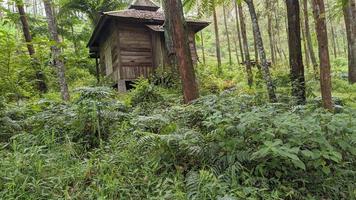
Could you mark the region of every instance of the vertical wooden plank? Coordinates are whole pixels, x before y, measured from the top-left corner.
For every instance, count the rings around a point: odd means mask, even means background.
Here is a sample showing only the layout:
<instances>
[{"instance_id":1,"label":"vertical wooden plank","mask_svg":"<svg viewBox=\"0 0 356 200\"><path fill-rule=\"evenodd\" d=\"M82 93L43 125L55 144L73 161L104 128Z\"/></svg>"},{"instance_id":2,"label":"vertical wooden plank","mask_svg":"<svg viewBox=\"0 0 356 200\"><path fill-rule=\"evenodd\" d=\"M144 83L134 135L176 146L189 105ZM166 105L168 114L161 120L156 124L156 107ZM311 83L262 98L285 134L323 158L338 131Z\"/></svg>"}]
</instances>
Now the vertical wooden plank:
<instances>
[{"instance_id":1,"label":"vertical wooden plank","mask_svg":"<svg viewBox=\"0 0 356 200\"><path fill-rule=\"evenodd\" d=\"M122 71L122 65L121 60L122 62L121 56L120 39L120 34L119 23L118 21L115 25L116 33L117 34L115 34L117 38L116 42L118 47L117 50L118 58L117 56L118 61L117 62L118 78L119 80L122 79L123 79L122 74L123 74Z\"/></svg>"},{"instance_id":2,"label":"vertical wooden plank","mask_svg":"<svg viewBox=\"0 0 356 200\"><path fill-rule=\"evenodd\" d=\"M123 93L127 91L126 86L125 80L118 80L118 92L122 92Z\"/></svg>"}]
</instances>

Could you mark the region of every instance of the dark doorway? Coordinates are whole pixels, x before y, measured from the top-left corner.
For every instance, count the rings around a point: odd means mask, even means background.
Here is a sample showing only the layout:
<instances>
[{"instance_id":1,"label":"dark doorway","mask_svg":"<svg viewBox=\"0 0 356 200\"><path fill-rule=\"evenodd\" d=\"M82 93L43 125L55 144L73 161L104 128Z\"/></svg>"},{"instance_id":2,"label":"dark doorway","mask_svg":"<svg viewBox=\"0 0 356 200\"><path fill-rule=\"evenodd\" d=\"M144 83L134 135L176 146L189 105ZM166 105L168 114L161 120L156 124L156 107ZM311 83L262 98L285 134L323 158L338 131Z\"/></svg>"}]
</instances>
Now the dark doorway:
<instances>
[{"instance_id":1,"label":"dark doorway","mask_svg":"<svg viewBox=\"0 0 356 200\"><path fill-rule=\"evenodd\" d=\"M125 81L126 90L128 91L135 88L134 81Z\"/></svg>"}]
</instances>

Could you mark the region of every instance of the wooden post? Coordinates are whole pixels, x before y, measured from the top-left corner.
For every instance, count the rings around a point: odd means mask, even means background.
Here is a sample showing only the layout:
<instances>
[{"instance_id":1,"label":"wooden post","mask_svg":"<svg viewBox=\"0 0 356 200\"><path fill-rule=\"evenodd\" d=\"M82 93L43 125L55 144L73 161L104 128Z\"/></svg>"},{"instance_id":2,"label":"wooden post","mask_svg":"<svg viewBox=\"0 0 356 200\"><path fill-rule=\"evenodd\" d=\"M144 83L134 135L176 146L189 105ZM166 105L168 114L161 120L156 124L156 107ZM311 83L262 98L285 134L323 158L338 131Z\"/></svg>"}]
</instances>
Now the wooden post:
<instances>
[{"instance_id":1,"label":"wooden post","mask_svg":"<svg viewBox=\"0 0 356 200\"><path fill-rule=\"evenodd\" d=\"M100 77L99 66L98 58L96 55L95 59L96 65L96 74L97 82L99 85L100 81Z\"/></svg>"}]
</instances>

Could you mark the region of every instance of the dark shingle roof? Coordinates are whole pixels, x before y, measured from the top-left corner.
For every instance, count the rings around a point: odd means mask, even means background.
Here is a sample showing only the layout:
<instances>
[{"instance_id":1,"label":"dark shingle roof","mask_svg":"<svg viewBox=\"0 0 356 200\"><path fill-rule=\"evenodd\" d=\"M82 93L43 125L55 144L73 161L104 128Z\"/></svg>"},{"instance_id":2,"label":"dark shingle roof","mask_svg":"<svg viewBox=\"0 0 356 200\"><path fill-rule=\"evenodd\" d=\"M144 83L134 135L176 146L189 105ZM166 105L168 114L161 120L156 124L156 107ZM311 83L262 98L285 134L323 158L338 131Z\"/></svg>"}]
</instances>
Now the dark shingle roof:
<instances>
[{"instance_id":1,"label":"dark shingle roof","mask_svg":"<svg viewBox=\"0 0 356 200\"><path fill-rule=\"evenodd\" d=\"M159 6L155 5L152 1L148 0L136 0L134 3L129 6L129 9L146 10L153 11L157 11L159 8Z\"/></svg>"},{"instance_id":2,"label":"dark shingle roof","mask_svg":"<svg viewBox=\"0 0 356 200\"><path fill-rule=\"evenodd\" d=\"M116 11L104 12L95 28L87 46L91 49L95 49L99 45L97 41L100 36L102 32L102 28L106 26L107 22L113 20L121 21L125 23L139 24L148 25L154 25L163 26L165 18L164 13L160 11L146 10L132 8L130 9ZM186 19L187 25L192 31L197 32L201 30L210 24L209 22L198 20L190 19ZM158 30L162 30L162 28L153 27ZM141 3L139 2L144 0L137 0L136 2Z\"/></svg>"},{"instance_id":3,"label":"dark shingle roof","mask_svg":"<svg viewBox=\"0 0 356 200\"><path fill-rule=\"evenodd\" d=\"M126 18L148 20L160 21L164 21L164 13L159 11L154 12L154 11L141 10L131 9L126 9L128 10L112 11L108 12L104 12L104 15L122 18Z\"/></svg>"}]
</instances>

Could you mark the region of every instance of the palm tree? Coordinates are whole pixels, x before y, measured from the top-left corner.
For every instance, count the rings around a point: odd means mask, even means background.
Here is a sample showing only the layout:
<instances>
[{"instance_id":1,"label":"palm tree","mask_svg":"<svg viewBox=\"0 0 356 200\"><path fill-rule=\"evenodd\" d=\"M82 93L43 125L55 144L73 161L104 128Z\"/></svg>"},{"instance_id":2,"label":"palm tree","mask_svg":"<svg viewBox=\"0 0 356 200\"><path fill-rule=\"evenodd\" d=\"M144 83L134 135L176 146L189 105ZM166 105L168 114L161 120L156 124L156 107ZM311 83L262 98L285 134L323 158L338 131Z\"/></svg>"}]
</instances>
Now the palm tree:
<instances>
[{"instance_id":1,"label":"palm tree","mask_svg":"<svg viewBox=\"0 0 356 200\"><path fill-rule=\"evenodd\" d=\"M96 25L100 17L100 13L108 11L116 10L117 9L121 9L127 6L129 2L128 0L117 0L119 1L111 0L66 0L63 5L61 9L61 12L66 12L77 11L86 14L88 18L89 18L93 25Z\"/></svg>"}]
</instances>

